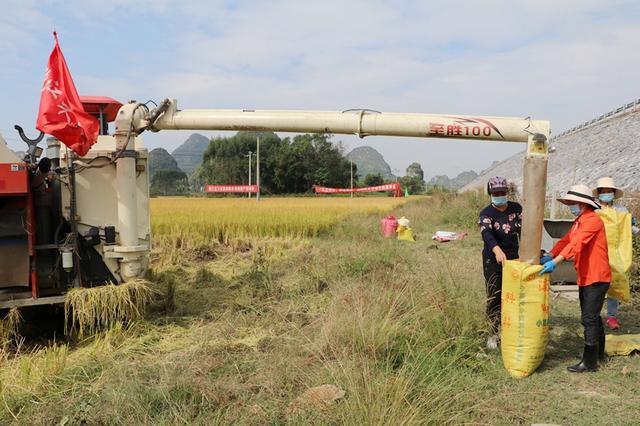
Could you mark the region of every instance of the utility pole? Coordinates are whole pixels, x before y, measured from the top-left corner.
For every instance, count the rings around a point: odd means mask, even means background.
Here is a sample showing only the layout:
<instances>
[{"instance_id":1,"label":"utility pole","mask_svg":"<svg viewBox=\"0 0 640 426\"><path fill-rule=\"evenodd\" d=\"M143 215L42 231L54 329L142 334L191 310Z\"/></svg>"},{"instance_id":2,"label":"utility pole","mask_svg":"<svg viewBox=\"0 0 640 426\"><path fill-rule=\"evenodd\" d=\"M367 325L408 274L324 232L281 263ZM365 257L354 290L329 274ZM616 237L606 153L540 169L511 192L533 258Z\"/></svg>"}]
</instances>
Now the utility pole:
<instances>
[{"instance_id":1,"label":"utility pole","mask_svg":"<svg viewBox=\"0 0 640 426\"><path fill-rule=\"evenodd\" d=\"M259 201L260 199L260 138L261 137L257 136L257 142L256 163L256 181L257 187L256 200Z\"/></svg>"},{"instance_id":2,"label":"utility pole","mask_svg":"<svg viewBox=\"0 0 640 426\"><path fill-rule=\"evenodd\" d=\"M246 155L249 159L249 167L248 172L249 182L249 186L251 186L252 182L252 151L249 151L248 155ZM251 198L251 193L249 190L248 194L248 198Z\"/></svg>"},{"instance_id":3,"label":"utility pole","mask_svg":"<svg viewBox=\"0 0 640 426\"><path fill-rule=\"evenodd\" d=\"M350 160L350 178L351 198L353 198L353 162L354 161Z\"/></svg>"}]
</instances>

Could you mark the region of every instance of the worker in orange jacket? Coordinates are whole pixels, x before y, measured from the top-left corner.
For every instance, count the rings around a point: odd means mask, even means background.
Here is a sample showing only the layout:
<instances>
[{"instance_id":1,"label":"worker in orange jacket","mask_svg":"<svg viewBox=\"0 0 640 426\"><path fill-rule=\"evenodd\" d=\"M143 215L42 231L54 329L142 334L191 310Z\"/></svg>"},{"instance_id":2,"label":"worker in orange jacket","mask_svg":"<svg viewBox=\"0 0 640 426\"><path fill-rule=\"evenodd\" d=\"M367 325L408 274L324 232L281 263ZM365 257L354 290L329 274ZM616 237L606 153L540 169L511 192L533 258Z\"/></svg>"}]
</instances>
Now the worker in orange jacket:
<instances>
[{"instance_id":1,"label":"worker in orange jacket","mask_svg":"<svg viewBox=\"0 0 640 426\"><path fill-rule=\"evenodd\" d=\"M541 274L553 271L558 264L567 259L573 258L576 271L582 322L585 342L583 355L580 363L568 367L569 372L581 372L597 370L599 359L604 361L605 349L605 336L603 322L600 314L611 280L611 273L608 256L608 248L604 225L601 218L593 211L601 207L593 200L592 191L585 185L573 185L564 197L557 199L562 203L569 206L572 213L577 217L568 233L560 240L556 244L549 253L541 258L540 263L544 265Z\"/></svg>"}]
</instances>

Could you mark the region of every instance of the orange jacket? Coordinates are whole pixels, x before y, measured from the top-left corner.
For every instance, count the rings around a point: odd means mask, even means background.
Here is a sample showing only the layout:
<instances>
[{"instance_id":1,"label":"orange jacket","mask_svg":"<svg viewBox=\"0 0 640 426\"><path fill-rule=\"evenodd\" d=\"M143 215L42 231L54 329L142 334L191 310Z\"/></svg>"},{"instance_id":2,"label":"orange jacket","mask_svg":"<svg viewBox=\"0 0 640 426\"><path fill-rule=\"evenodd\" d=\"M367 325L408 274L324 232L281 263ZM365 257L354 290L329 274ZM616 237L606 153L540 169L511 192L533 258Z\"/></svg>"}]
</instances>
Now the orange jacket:
<instances>
[{"instance_id":1,"label":"orange jacket","mask_svg":"<svg viewBox=\"0 0 640 426\"><path fill-rule=\"evenodd\" d=\"M574 265L577 272L579 286L586 286L598 282L611 282L611 270L609 265L607 241L603 222L595 212L589 208L576 219L569 232L560 240L556 244L551 251L553 257L561 255L566 259L574 258Z\"/></svg>"}]
</instances>

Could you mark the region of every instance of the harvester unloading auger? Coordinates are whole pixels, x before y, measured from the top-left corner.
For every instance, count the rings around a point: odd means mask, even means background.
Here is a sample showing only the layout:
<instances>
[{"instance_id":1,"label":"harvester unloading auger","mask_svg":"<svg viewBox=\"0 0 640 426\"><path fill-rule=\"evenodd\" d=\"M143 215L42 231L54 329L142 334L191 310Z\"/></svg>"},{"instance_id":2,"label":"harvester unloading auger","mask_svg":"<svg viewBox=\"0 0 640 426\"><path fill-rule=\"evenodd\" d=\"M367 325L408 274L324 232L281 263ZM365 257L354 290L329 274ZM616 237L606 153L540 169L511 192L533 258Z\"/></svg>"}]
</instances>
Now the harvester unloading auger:
<instances>
[{"instance_id":1,"label":"harvester unloading auger","mask_svg":"<svg viewBox=\"0 0 640 426\"><path fill-rule=\"evenodd\" d=\"M540 250L544 209L549 131L549 122L520 118L418 114L414 113L385 113L362 109L339 112L267 110L178 110L176 101L167 99L153 110L135 101L122 105L112 99L95 97L82 99L85 109L100 119L101 131L98 141L83 158L60 149L60 143L52 138L47 139L47 155L40 158L41 150L33 140L25 157L21 160L0 142L0 308L62 303L66 292L72 287L92 287L104 284L125 282L144 276L148 266L151 241L147 152L139 135L146 130L233 130L354 134L362 137L375 135L469 139L527 143L524 166L523 208L526 213L523 220L520 257L525 262L537 265ZM49 163L56 176L46 186L42 181L49 170ZM107 122L115 120L115 134L106 135Z\"/></svg>"}]
</instances>

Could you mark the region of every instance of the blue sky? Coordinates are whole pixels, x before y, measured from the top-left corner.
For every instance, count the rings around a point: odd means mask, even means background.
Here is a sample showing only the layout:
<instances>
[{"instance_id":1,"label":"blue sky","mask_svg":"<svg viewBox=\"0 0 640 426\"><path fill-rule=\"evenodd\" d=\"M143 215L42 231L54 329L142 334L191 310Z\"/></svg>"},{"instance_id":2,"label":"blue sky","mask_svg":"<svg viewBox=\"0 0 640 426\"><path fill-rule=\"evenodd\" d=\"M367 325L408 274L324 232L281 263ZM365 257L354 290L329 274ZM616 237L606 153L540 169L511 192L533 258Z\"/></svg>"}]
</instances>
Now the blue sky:
<instances>
[{"instance_id":1,"label":"blue sky","mask_svg":"<svg viewBox=\"0 0 640 426\"><path fill-rule=\"evenodd\" d=\"M80 94L112 96L120 101L177 98L182 108L233 108L339 110L351 108L370 108L383 111L532 117L549 120L556 133L639 97L640 43L640 2L631 1L550 0L504 1L234 1L105 0L32 1L2 0L3 12L0 16L0 131L13 149L21 148L12 124L34 127L43 71L53 43L51 32L55 28ZM403 171L413 160L421 163L427 176L481 169L522 149L518 144L375 137L365 139L336 135L348 148L368 144L379 150L395 170ZM163 132L143 135L148 146L175 149L191 132Z\"/></svg>"}]
</instances>

